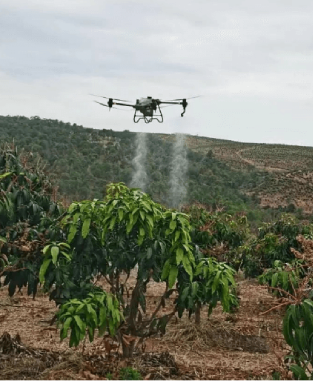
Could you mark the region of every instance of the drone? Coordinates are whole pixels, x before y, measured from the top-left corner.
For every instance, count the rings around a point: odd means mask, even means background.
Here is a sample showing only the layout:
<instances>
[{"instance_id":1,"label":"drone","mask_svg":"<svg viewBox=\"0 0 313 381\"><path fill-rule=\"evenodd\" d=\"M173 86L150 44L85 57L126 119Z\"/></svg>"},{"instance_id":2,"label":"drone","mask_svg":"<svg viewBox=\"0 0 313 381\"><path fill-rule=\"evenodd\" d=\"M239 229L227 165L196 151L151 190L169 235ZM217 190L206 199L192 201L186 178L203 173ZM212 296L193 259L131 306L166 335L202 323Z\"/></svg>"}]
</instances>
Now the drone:
<instances>
[{"instance_id":1,"label":"drone","mask_svg":"<svg viewBox=\"0 0 313 381\"><path fill-rule=\"evenodd\" d=\"M116 105L130 107L135 109L135 113L133 119L134 123L138 123L140 120L144 120L146 124L149 123L156 119L159 123L163 123L163 116L161 108L166 107L173 105L180 105L183 107L183 111L181 114L181 118L185 114L187 105L188 105L187 99L197 98L201 96L199 96L188 98L175 99L167 101L163 101L159 99L155 99L148 95L146 98L141 98L136 100L136 104L131 104L130 101L114 98L110 98L91 94L91 95L108 99L107 105L97 101L93 101L101 105L109 108L110 111L112 108L119 109L113 106ZM160 106L164 104L168 106Z\"/></svg>"}]
</instances>

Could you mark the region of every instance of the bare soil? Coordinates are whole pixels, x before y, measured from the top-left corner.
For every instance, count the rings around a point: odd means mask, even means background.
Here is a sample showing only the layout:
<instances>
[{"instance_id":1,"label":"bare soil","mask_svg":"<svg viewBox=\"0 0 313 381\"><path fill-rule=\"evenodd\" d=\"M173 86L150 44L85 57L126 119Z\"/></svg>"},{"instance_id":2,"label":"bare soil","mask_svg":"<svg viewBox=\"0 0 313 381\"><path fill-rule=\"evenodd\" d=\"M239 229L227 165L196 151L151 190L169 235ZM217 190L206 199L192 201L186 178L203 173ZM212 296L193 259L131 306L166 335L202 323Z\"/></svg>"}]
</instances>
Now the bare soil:
<instances>
[{"instance_id":1,"label":"bare soil","mask_svg":"<svg viewBox=\"0 0 313 381\"><path fill-rule=\"evenodd\" d=\"M272 379L272 371L280 371L283 357L288 351L281 332L282 311L274 310L266 314L262 314L277 304L277 300L268 294L267 290L252 280L239 281L241 303L237 313L225 315L219 306L208 319L206 308L201 312L201 326L196 328L193 317L190 321L186 315L181 319L175 318L170 321L165 335L148 339L131 361L122 359L117 348L109 356L106 350L108 339L96 338L93 343L86 342L77 348L69 348L67 339L60 343L59 332L55 325L49 325L57 309L53 302L48 301L48 297L39 292L35 299L18 293L12 298L8 297L7 288L0 289L0 337L5 333L10 334L15 351L6 354L0 351L0 379L96 379L119 378L119 368L131 366L141 372L144 379ZM164 289L164 284L150 283L147 292L148 313L152 311ZM173 301L169 300L164 312L170 310Z\"/></svg>"}]
</instances>

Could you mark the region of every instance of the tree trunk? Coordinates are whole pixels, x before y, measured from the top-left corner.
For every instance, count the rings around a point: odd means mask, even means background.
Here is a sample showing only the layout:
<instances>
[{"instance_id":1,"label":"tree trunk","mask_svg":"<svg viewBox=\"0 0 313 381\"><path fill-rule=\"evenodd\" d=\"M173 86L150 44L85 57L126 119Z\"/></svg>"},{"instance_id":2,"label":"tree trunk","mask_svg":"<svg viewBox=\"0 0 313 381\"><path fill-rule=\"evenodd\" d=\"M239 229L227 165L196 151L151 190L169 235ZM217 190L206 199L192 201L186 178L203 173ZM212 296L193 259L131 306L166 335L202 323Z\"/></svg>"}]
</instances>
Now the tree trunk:
<instances>
[{"instance_id":1,"label":"tree trunk","mask_svg":"<svg viewBox=\"0 0 313 381\"><path fill-rule=\"evenodd\" d=\"M123 357L126 358L131 358L133 356L133 352L135 347L135 340L130 342L130 344L128 345L122 340L122 347Z\"/></svg>"},{"instance_id":2,"label":"tree trunk","mask_svg":"<svg viewBox=\"0 0 313 381\"><path fill-rule=\"evenodd\" d=\"M201 303L198 303L196 308L195 315L195 323L198 327L200 325L201 321Z\"/></svg>"}]
</instances>

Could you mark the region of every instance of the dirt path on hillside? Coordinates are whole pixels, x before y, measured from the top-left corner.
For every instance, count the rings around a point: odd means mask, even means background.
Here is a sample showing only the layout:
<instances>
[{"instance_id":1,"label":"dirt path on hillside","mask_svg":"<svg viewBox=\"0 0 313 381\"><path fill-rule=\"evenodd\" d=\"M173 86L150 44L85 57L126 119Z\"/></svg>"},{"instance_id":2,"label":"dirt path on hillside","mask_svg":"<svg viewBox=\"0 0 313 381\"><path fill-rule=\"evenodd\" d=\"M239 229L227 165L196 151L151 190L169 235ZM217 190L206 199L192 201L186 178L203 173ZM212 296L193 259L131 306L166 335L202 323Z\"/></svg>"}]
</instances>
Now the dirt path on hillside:
<instances>
[{"instance_id":1,"label":"dirt path on hillside","mask_svg":"<svg viewBox=\"0 0 313 381\"><path fill-rule=\"evenodd\" d=\"M240 158L240 160L250 165L251 165L260 170L264 170L270 172L285 172L286 170L282 168L268 166L256 164L256 162L252 160L245 158L241 155L243 152L254 149L256 147L251 147L242 149L236 151L236 155Z\"/></svg>"}]
</instances>

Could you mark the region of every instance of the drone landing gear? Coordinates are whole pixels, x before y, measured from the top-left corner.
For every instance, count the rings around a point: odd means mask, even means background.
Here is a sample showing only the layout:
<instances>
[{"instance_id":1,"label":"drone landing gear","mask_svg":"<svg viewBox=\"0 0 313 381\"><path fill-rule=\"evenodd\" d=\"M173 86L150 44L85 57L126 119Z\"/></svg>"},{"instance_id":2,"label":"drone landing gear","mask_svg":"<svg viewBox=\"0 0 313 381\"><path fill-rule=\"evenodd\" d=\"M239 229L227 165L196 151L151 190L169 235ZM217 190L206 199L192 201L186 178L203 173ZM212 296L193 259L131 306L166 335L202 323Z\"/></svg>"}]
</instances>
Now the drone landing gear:
<instances>
[{"instance_id":1,"label":"drone landing gear","mask_svg":"<svg viewBox=\"0 0 313 381\"><path fill-rule=\"evenodd\" d=\"M159 112L160 113L153 116L147 116L143 114L143 116L139 115L137 115L137 111L139 111L136 109L133 120L136 123L143 119L146 122L144 123L149 123L153 121L151 120L156 120L160 123L163 123L163 116L160 108L158 104L157 107L157 108Z\"/></svg>"}]
</instances>

